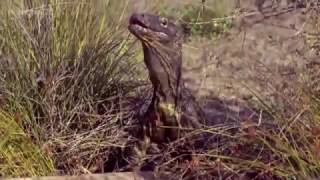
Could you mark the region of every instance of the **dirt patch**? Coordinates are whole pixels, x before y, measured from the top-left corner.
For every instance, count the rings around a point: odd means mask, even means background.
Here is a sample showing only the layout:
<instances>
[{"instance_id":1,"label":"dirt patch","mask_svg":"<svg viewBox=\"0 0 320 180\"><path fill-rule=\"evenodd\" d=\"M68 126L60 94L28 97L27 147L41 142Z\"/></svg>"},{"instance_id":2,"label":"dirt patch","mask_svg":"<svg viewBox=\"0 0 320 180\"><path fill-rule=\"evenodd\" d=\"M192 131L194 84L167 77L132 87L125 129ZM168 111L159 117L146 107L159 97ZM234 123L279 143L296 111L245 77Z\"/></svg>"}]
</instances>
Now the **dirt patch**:
<instances>
[{"instance_id":1,"label":"dirt patch","mask_svg":"<svg viewBox=\"0 0 320 180\"><path fill-rule=\"evenodd\" d=\"M189 43L184 46L184 78L186 79L188 87L194 90L200 96L214 96L228 99L233 98L246 99L251 97L252 93L248 88L252 89L265 96L269 96L276 91L275 86L287 86L284 84L292 80L299 80L299 75L306 70L306 65L308 61L304 60L306 44L304 38L301 37L301 30L305 25L306 16L301 8L265 18L259 13L249 16L243 18L241 27L234 28L227 34L215 41L209 41L205 39L195 40Z\"/></svg>"}]
</instances>

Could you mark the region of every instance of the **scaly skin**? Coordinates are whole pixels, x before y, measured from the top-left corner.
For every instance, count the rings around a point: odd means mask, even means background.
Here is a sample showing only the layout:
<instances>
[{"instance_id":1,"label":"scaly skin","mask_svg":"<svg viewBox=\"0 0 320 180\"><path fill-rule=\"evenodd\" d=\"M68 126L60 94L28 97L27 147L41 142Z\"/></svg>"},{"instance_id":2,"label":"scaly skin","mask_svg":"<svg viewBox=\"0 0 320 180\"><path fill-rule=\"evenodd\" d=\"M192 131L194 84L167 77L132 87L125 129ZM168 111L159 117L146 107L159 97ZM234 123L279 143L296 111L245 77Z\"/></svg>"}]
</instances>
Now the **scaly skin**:
<instances>
[{"instance_id":1,"label":"scaly skin","mask_svg":"<svg viewBox=\"0 0 320 180\"><path fill-rule=\"evenodd\" d=\"M149 107L143 118L142 123L145 135L149 137L153 142L162 143L175 140L179 138L184 129L189 129L200 128L203 117L202 112L194 98L184 87L181 78L182 54L182 49L183 33L181 28L173 22L166 18L148 14L133 14L130 19L128 30L141 41L144 54L144 61L149 72L149 77L154 89L153 96Z\"/></svg>"}]
</instances>

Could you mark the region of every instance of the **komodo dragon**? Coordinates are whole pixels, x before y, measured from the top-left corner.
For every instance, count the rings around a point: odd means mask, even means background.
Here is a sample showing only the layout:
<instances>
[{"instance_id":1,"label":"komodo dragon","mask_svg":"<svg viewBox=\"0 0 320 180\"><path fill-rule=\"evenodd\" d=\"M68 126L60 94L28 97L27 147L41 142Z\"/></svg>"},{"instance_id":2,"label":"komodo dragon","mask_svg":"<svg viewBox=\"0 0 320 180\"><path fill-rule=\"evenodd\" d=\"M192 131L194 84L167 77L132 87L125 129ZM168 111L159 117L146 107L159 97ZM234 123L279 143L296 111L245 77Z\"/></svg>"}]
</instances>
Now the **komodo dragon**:
<instances>
[{"instance_id":1,"label":"komodo dragon","mask_svg":"<svg viewBox=\"0 0 320 180\"><path fill-rule=\"evenodd\" d=\"M136 13L130 17L128 30L141 41L144 55L144 61L149 73L150 80L154 88L152 100L145 114L143 115L141 123L143 126L144 136L150 138L151 142L162 143L170 142L177 139L182 136L184 132L202 127L204 120L203 112L193 96L185 87L181 79L183 29L181 26L166 18L150 14Z\"/></svg>"}]
</instances>

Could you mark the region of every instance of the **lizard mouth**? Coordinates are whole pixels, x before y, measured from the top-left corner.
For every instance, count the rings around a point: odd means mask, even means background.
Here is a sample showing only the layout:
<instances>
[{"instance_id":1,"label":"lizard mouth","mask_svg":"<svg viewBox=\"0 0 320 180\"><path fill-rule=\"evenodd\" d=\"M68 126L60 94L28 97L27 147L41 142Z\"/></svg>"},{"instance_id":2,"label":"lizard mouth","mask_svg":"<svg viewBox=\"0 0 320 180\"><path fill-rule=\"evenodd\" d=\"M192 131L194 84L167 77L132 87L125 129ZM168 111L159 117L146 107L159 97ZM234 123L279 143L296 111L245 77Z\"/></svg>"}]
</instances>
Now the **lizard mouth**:
<instances>
[{"instance_id":1,"label":"lizard mouth","mask_svg":"<svg viewBox=\"0 0 320 180\"><path fill-rule=\"evenodd\" d=\"M147 26L141 21L137 18L134 17L136 16L133 16L131 17L129 22L130 26L138 26L142 28L147 28Z\"/></svg>"},{"instance_id":2,"label":"lizard mouth","mask_svg":"<svg viewBox=\"0 0 320 180\"><path fill-rule=\"evenodd\" d=\"M129 21L129 26L128 28L130 31L132 33L137 37L139 38L143 36L149 32L150 34L150 31L148 27L142 22L138 16L133 15L133 17L132 15Z\"/></svg>"},{"instance_id":3,"label":"lizard mouth","mask_svg":"<svg viewBox=\"0 0 320 180\"><path fill-rule=\"evenodd\" d=\"M135 14L130 17L129 24L128 28L130 32L136 36L136 37L142 41L157 40L159 41L164 40L168 38L167 34L166 34L162 32L155 31L149 27L148 26L145 22L144 24L144 17L137 14Z\"/></svg>"}]
</instances>

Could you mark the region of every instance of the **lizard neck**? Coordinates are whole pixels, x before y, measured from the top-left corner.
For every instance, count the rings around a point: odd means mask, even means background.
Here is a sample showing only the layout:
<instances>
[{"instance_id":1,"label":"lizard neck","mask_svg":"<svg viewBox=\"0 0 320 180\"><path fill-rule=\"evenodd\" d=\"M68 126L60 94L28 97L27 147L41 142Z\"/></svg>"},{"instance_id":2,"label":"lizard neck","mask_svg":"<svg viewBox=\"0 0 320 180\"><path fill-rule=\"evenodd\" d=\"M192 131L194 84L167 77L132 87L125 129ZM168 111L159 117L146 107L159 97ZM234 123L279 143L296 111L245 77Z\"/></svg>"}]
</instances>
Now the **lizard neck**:
<instances>
[{"instance_id":1,"label":"lizard neck","mask_svg":"<svg viewBox=\"0 0 320 180\"><path fill-rule=\"evenodd\" d=\"M181 50L175 51L173 49L166 47L156 47L158 48L148 46L143 43L144 61L149 71L150 80L154 88L154 96L157 100L157 102L169 104L174 105L174 107L177 107L179 102L178 100L179 96L180 83L181 79L181 65L182 59L181 54Z\"/></svg>"}]
</instances>

